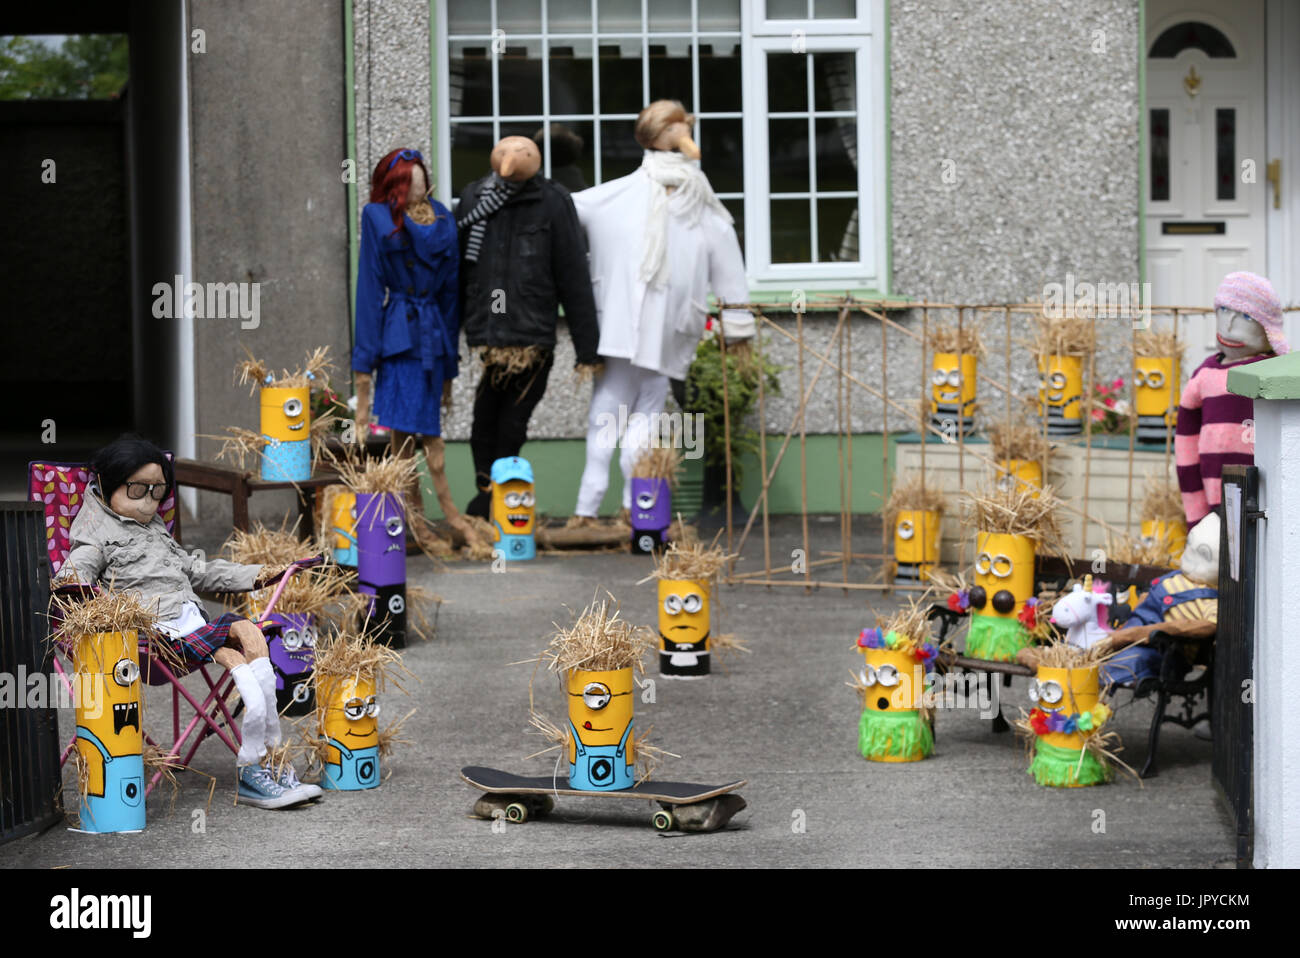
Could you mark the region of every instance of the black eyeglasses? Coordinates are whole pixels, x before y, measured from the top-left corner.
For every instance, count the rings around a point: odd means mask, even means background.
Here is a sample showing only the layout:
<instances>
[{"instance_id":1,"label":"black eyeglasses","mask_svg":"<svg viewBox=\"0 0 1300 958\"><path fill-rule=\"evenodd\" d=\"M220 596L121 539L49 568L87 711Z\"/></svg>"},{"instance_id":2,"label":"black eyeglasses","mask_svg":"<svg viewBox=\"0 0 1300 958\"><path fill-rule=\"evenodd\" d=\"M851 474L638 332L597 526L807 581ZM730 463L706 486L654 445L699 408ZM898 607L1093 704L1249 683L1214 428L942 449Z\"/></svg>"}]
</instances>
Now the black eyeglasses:
<instances>
[{"instance_id":1,"label":"black eyeglasses","mask_svg":"<svg viewBox=\"0 0 1300 958\"><path fill-rule=\"evenodd\" d=\"M423 163L424 161L422 154L418 150L404 149L397 153L389 164L388 170L391 170L399 160L406 160L408 161L417 160Z\"/></svg>"},{"instance_id":2,"label":"black eyeglasses","mask_svg":"<svg viewBox=\"0 0 1300 958\"><path fill-rule=\"evenodd\" d=\"M154 501L162 501L166 495L169 483L149 483L132 481L124 484L126 488L128 497L133 500L141 500L148 494Z\"/></svg>"}]
</instances>

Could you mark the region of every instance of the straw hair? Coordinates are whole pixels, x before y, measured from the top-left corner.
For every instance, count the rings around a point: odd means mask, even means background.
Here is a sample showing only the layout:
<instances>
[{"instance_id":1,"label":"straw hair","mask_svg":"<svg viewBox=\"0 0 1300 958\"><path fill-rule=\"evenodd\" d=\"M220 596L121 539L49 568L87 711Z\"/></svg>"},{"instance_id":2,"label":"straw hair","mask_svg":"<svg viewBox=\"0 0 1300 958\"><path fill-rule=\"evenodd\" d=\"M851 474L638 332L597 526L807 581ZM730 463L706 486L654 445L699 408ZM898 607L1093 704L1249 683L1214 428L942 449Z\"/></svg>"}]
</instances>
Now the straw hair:
<instances>
[{"instance_id":1,"label":"straw hair","mask_svg":"<svg viewBox=\"0 0 1300 958\"><path fill-rule=\"evenodd\" d=\"M1170 357L1174 358L1181 364L1184 352L1184 345L1173 330L1151 330L1137 333L1135 338L1134 355L1138 357L1149 358L1163 358Z\"/></svg>"},{"instance_id":2,"label":"straw hair","mask_svg":"<svg viewBox=\"0 0 1300 958\"><path fill-rule=\"evenodd\" d=\"M988 435L994 459L1000 463L1005 460L1016 459L1037 462L1043 465L1045 470L1050 455L1051 445L1041 431L1041 425L1033 425L1023 420L1007 422L998 422L988 429Z\"/></svg>"},{"instance_id":3,"label":"straw hair","mask_svg":"<svg viewBox=\"0 0 1300 958\"><path fill-rule=\"evenodd\" d=\"M1106 551L1109 561L1123 565L1150 565L1163 567L1168 565L1172 544L1172 536L1167 528L1159 536L1150 538L1126 535L1114 536L1108 535Z\"/></svg>"},{"instance_id":4,"label":"straw hair","mask_svg":"<svg viewBox=\"0 0 1300 958\"><path fill-rule=\"evenodd\" d=\"M295 388L325 386L328 382L328 373L336 369L329 357L329 345L317 348L307 355L303 365L293 370L283 369L278 375L261 360L256 358L246 346L242 347L247 357L236 365L235 370L238 385L250 385L250 395L255 395L258 388L265 386L281 388ZM268 376L272 376L271 381L267 381Z\"/></svg>"},{"instance_id":5,"label":"straw hair","mask_svg":"<svg viewBox=\"0 0 1300 958\"><path fill-rule=\"evenodd\" d=\"M111 587L103 588L92 598L84 599L74 596L54 595L51 601L51 617L60 620L57 628L50 636L52 641L74 642L79 636L106 633L136 632L138 638L145 640L148 654L160 660L173 669L182 667L184 661L175 649L157 629L157 615L141 604L136 593L116 591ZM102 669L106 663L96 662L97 666Z\"/></svg>"},{"instance_id":6,"label":"straw hair","mask_svg":"<svg viewBox=\"0 0 1300 958\"><path fill-rule=\"evenodd\" d=\"M537 345L525 346L488 346L480 349L479 356L485 368L485 373L490 372L490 383L495 387L500 386L506 378L528 370L540 364L548 356L549 350Z\"/></svg>"},{"instance_id":7,"label":"straw hair","mask_svg":"<svg viewBox=\"0 0 1300 958\"><path fill-rule=\"evenodd\" d=\"M729 554L721 547L714 545L706 546L697 541L687 544L674 540L663 553L651 574L636 584L641 584L652 579L687 580L708 584L715 582L721 569L732 559L737 558L736 554Z\"/></svg>"},{"instance_id":8,"label":"straw hair","mask_svg":"<svg viewBox=\"0 0 1300 958\"><path fill-rule=\"evenodd\" d=\"M318 638L314 657L313 676L315 681L325 678L367 677L373 680L378 692L389 682L404 692L400 677L413 675L404 665L399 652L379 642L375 630L368 627L360 629L345 629L332 636ZM318 709L322 707L322 696L317 695Z\"/></svg>"},{"instance_id":9,"label":"straw hair","mask_svg":"<svg viewBox=\"0 0 1300 958\"><path fill-rule=\"evenodd\" d=\"M1054 319L1043 316L1034 317L1035 330L1034 351L1038 356L1085 356L1095 351L1096 341L1093 321L1076 315L1069 315Z\"/></svg>"},{"instance_id":10,"label":"straw hair","mask_svg":"<svg viewBox=\"0 0 1300 958\"><path fill-rule=\"evenodd\" d=\"M331 452L330 456L343 484L354 493L385 493L404 494L418 477L418 462L416 456L395 456L390 448L381 456L371 456L359 461L349 456L335 457ZM362 518L359 512L357 522Z\"/></svg>"},{"instance_id":11,"label":"straw hair","mask_svg":"<svg viewBox=\"0 0 1300 958\"><path fill-rule=\"evenodd\" d=\"M676 488L682 464L682 457L674 442L651 447L644 451L636 461L631 474L631 478L654 479L666 480L670 488Z\"/></svg>"},{"instance_id":12,"label":"straw hair","mask_svg":"<svg viewBox=\"0 0 1300 958\"><path fill-rule=\"evenodd\" d=\"M1026 536L1034 540L1038 548L1063 557L1067 554L1059 513L1060 502L1051 486L1044 487L1035 499L1033 489L1018 484L1014 489L985 488L978 492L965 492L966 522L978 532Z\"/></svg>"},{"instance_id":13,"label":"straw hair","mask_svg":"<svg viewBox=\"0 0 1300 958\"><path fill-rule=\"evenodd\" d=\"M1148 471L1144 483L1144 491L1139 514L1143 520L1155 520L1170 523L1185 522L1185 516L1181 493L1177 483L1171 479Z\"/></svg>"},{"instance_id":14,"label":"straw hair","mask_svg":"<svg viewBox=\"0 0 1300 958\"><path fill-rule=\"evenodd\" d=\"M956 324L937 324L929 328L928 346L931 353L970 354L982 359L988 354L982 338L983 331L980 323L972 322L963 324L960 331Z\"/></svg>"},{"instance_id":15,"label":"straw hair","mask_svg":"<svg viewBox=\"0 0 1300 958\"><path fill-rule=\"evenodd\" d=\"M352 575L334 564L299 569L285 584L274 611L285 614L315 614L337 623L369 597L356 595L349 590ZM279 529L270 529L258 521L249 531L235 530L223 545L223 550L232 561L244 564L259 564L263 566L261 577L268 580L311 551L326 551L315 545L301 542L296 533L298 522L289 527L287 516ZM247 615L256 616L269 600L276 586L272 585L243 595L241 605Z\"/></svg>"},{"instance_id":16,"label":"straw hair","mask_svg":"<svg viewBox=\"0 0 1300 958\"><path fill-rule=\"evenodd\" d=\"M1061 639L1047 640L1034 650L1038 667L1076 669L1089 668L1099 665L1114 655L1118 650L1108 649L1107 643L1098 643L1086 649L1069 644Z\"/></svg>"},{"instance_id":17,"label":"straw hair","mask_svg":"<svg viewBox=\"0 0 1300 958\"><path fill-rule=\"evenodd\" d=\"M914 472L897 481L883 509L883 521L887 529L893 529L900 512L906 510L918 510L936 512L940 517L944 513L947 502L941 490L936 487L926 485L924 473Z\"/></svg>"},{"instance_id":18,"label":"straw hair","mask_svg":"<svg viewBox=\"0 0 1300 958\"><path fill-rule=\"evenodd\" d=\"M635 626L621 617L614 597L607 593L608 598L591 602L568 628L556 625L548 645L539 656L550 672L564 673L576 669L591 671L611 671L631 667L636 674L644 674L643 656L657 644L653 633L649 628Z\"/></svg>"}]
</instances>

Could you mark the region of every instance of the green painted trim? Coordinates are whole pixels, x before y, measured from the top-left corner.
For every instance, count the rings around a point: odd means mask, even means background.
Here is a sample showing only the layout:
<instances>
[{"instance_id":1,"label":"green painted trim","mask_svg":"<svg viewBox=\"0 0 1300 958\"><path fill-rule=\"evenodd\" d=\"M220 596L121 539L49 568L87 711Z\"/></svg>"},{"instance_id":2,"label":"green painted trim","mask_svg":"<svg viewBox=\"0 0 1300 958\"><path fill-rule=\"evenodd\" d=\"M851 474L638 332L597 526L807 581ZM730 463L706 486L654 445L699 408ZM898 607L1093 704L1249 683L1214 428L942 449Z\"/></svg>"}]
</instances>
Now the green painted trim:
<instances>
[{"instance_id":1,"label":"green painted trim","mask_svg":"<svg viewBox=\"0 0 1300 958\"><path fill-rule=\"evenodd\" d=\"M529 440L520 452L534 467L538 514L556 517L572 515L585 463L585 439ZM836 514L840 509L838 436L832 434L807 436L808 506L810 513ZM881 434L867 433L853 435L854 480L851 501L856 515L880 512L884 470ZM791 442L769 489L769 514L798 514L800 510L800 470L797 444ZM462 508L475 494L472 462L468 441L446 442L446 470L454 501ZM747 453L740 461L743 472L739 495L746 508L753 506L761 487L761 473L757 455ZM599 511L602 516L614 516L621 506L622 475L614 456L609 486ZM427 516L437 519L442 516L421 456L423 496ZM699 483L703 474L702 459L684 461L683 481ZM781 444L783 436L767 437L769 469ZM890 436L891 471L893 467L895 438Z\"/></svg>"},{"instance_id":2,"label":"green painted trim","mask_svg":"<svg viewBox=\"0 0 1300 958\"><path fill-rule=\"evenodd\" d=\"M429 142L429 157L433 158L431 165L437 170L438 166L437 98L437 79L439 72L437 25L437 10L438 0L429 0L429 99L430 119ZM438 192L436 187L434 193Z\"/></svg>"},{"instance_id":3,"label":"green painted trim","mask_svg":"<svg viewBox=\"0 0 1300 958\"><path fill-rule=\"evenodd\" d=\"M349 289L349 344L348 369L351 370L351 351L354 344L356 291L359 256L359 238L357 225L358 207L358 195L355 177L362 174L358 167L356 127L355 78L353 21L353 0L344 0L343 10L344 24L345 70L344 74L345 96L345 143L346 155L354 161L354 180L346 184L348 221Z\"/></svg>"},{"instance_id":4,"label":"green painted trim","mask_svg":"<svg viewBox=\"0 0 1300 958\"><path fill-rule=\"evenodd\" d=\"M1300 352L1293 352L1229 370L1226 388L1231 392L1248 398L1273 400L1300 400Z\"/></svg>"},{"instance_id":5,"label":"green painted trim","mask_svg":"<svg viewBox=\"0 0 1300 958\"><path fill-rule=\"evenodd\" d=\"M893 235L892 202L892 72L891 49L892 40L891 17L891 0L885 0L883 15L884 25L885 139L885 193L886 231L883 241L885 245L885 274L878 280L885 291L892 289L892 239Z\"/></svg>"},{"instance_id":6,"label":"green painted trim","mask_svg":"<svg viewBox=\"0 0 1300 958\"><path fill-rule=\"evenodd\" d=\"M1147 278L1146 220L1147 174L1147 160L1148 112L1146 104L1146 0L1140 0L1139 7L1138 52L1139 141L1139 215L1138 219L1139 233L1139 283L1145 283Z\"/></svg>"}]
</instances>

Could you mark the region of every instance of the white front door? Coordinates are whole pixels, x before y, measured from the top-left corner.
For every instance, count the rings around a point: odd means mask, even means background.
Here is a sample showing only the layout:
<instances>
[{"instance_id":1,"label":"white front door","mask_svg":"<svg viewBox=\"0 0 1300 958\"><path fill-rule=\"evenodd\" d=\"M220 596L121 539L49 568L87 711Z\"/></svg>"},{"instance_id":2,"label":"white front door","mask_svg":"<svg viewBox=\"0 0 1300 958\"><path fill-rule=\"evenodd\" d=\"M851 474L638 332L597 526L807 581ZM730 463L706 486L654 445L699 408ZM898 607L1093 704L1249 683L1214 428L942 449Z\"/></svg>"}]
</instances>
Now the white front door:
<instances>
[{"instance_id":1,"label":"white front door","mask_svg":"<svg viewBox=\"0 0 1300 958\"><path fill-rule=\"evenodd\" d=\"M1265 0L1189 3L1185 0L1147 0L1146 189L1146 261L1152 301L1157 305L1209 307L1223 275L1238 270L1266 273L1265 36ZM1183 328L1190 369L1215 350L1213 315L1189 320Z\"/></svg>"}]
</instances>

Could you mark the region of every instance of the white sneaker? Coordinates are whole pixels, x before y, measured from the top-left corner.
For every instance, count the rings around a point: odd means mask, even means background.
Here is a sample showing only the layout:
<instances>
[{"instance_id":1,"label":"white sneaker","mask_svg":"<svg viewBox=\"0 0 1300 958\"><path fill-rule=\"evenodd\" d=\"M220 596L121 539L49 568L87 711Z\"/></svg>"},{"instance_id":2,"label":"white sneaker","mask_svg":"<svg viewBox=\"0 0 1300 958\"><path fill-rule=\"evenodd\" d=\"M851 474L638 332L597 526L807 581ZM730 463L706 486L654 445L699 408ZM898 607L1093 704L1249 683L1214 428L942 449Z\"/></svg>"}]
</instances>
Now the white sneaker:
<instances>
[{"instance_id":1,"label":"white sneaker","mask_svg":"<svg viewBox=\"0 0 1300 958\"><path fill-rule=\"evenodd\" d=\"M308 800L314 800L323 796L323 790L319 785L301 782L296 774L296 770L291 762L286 761L277 783L291 794L298 794L303 796Z\"/></svg>"},{"instance_id":2,"label":"white sneaker","mask_svg":"<svg viewBox=\"0 0 1300 958\"><path fill-rule=\"evenodd\" d=\"M237 770L237 803L268 809L281 809L304 803L310 799L302 795L290 792L278 783L272 776L269 770L259 764L239 766Z\"/></svg>"}]
</instances>

